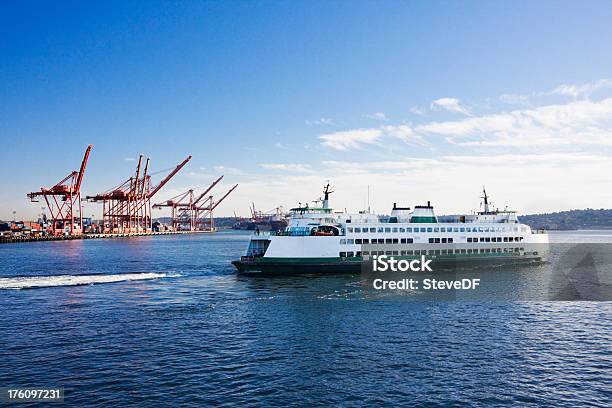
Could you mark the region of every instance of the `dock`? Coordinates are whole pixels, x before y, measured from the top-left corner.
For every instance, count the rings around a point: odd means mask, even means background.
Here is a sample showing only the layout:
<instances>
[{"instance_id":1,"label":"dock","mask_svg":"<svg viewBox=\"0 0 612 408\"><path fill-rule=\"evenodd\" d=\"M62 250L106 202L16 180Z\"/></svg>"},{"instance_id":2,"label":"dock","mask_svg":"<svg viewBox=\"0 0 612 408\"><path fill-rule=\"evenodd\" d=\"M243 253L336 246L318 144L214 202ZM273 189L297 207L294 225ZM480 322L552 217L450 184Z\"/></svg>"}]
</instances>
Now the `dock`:
<instances>
[{"instance_id":1,"label":"dock","mask_svg":"<svg viewBox=\"0 0 612 408\"><path fill-rule=\"evenodd\" d=\"M97 233L73 235L68 235L54 236L50 235L44 236L0 236L0 244L31 242L52 241L78 240L89 239L100 239L127 238L148 236L171 235L185 234L202 233L211 233L214 231L163 231L159 232L122 233Z\"/></svg>"}]
</instances>

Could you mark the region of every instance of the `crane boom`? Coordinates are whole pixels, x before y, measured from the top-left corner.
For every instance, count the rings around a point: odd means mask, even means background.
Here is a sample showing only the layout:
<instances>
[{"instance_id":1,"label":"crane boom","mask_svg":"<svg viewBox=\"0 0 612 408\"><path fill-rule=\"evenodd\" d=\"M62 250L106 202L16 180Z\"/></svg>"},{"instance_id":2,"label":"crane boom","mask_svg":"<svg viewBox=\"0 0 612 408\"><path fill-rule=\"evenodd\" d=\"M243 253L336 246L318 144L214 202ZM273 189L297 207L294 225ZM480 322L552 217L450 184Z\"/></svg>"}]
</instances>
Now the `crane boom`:
<instances>
[{"instance_id":1,"label":"crane boom","mask_svg":"<svg viewBox=\"0 0 612 408\"><path fill-rule=\"evenodd\" d=\"M193 204L195 205L213 188L217 185L224 176L222 175L216 180L201 194L200 194L194 202Z\"/></svg>"},{"instance_id":2,"label":"crane boom","mask_svg":"<svg viewBox=\"0 0 612 408\"><path fill-rule=\"evenodd\" d=\"M87 148L84 155L78 175L78 177L74 188L75 192L79 192L81 186L89 156L92 148L92 147L91 143Z\"/></svg>"},{"instance_id":3,"label":"crane boom","mask_svg":"<svg viewBox=\"0 0 612 408\"><path fill-rule=\"evenodd\" d=\"M149 193L148 198L152 197L177 173L191 160L192 156L190 155L180 164L165 177L153 190Z\"/></svg>"},{"instance_id":4,"label":"crane boom","mask_svg":"<svg viewBox=\"0 0 612 408\"><path fill-rule=\"evenodd\" d=\"M238 184L236 184L236 185L223 195L221 199L220 199L214 204L210 210L211 211L215 209L231 192L237 188Z\"/></svg>"}]
</instances>

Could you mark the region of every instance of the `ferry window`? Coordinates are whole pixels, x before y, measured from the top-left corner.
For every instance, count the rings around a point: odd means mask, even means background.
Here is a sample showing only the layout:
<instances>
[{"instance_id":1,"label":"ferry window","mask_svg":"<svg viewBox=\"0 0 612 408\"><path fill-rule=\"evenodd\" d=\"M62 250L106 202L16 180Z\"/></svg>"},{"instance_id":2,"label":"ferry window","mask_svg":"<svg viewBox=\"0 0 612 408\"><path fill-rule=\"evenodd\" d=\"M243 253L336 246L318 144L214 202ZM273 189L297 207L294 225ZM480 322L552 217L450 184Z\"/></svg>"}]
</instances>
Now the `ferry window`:
<instances>
[{"instance_id":1,"label":"ferry window","mask_svg":"<svg viewBox=\"0 0 612 408\"><path fill-rule=\"evenodd\" d=\"M480 239L481 244L483 242L485 242L485 240L482 236Z\"/></svg>"},{"instance_id":2,"label":"ferry window","mask_svg":"<svg viewBox=\"0 0 612 408\"><path fill-rule=\"evenodd\" d=\"M437 232L435 233L439 232L439 228L437 227L435 227L433 231L433 232Z\"/></svg>"},{"instance_id":3,"label":"ferry window","mask_svg":"<svg viewBox=\"0 0 612 408\"><path fill-rule=\"evenodd\" d=\"M341 239L340 242L341 245L345 245L346 243L346 239Z\"/></svg>"},{"instance_id":4,"label":"ferry window","mask_svg":"<svg viewBox=\"0 0 612 408\"><path fill-rule=\"evenodd\" d=\"M440 238L435 238L435 243L440 243Z\"/></svg>"},{"instance_id":5,"label":"ferry window","mask_svg":"<svg viewBox=\"0 0 612 408\"><path fill-rule=\"evenodd\" d=\"M485 242L491 242L491 238L490 237L486 237L485 240Z\"/></svg>"},{"instance_id":6,"label":"ferry window","mask_svg":"<svg viewBox=\"0 0 612 408\"><path fill-rule=\"evenodd\" d=\"M427 227L427 232L433 232L433 228L429 227L428 229Z\"/></svg>"},{"instance_id":7,"label":"ferry window","mask_svg":"<svg viewBox=\"0 0 612 408\"><path fill-rule=\"evenodd\" d=\"M468 254L471 254L472 253L472 249L470 248L468 248L467 251Z\"/></svg>"},{"instance_id":8,"label":"ferry window","mask_svg":"<svg viewBox=\"0 0 612 408\"><path fill-rule=\"evenodd\" d=\"M460 230L460 232L465 232L465 228L463 227L461 227Z\"/></svg>"},{"instance_id":9,"label":"ferry window","mask_svg":"<svg viewBox=\"0 0 612 408\"><path fill-rule=\"evenodd\" d=\"M400 251L400 255L405 256L406 255L406 251L405 250L401 250L403 251Z\"/></svg>"},{"instance_id":10,"label":"ferry window","mask_svg":"<svg viewBox=\"0 0 612 408\"><path fill-rule=\"evenodd\" d=\"M384 231L383 227L379 227L378 229L378 233L383 233Z\"/></svg>"},{"instance_id":11,"label":"ferry window","mask_svg":"<svg viewBox=\"0 0 612 408\"><path fill-rule=\"evenodd\" d=\"M357 257L359 257L363 254L362 253L361 251L357 251L356 254Z\"/></svg>"},{"instance_id":12,"label":"ferry window","mask_svg":"<svg viewBox=\"0 0 612 408\"><path fill-rule=\"evenodd\" d=\"M446 228L445 227L441 227L440 230L440 232L446 232Z\"/></svg>"},{"instance_id":13,"label":"ferry window","mask_svg":"<svg viewBox=\"0 0 612 408\"><path fill-rule=\"evenodd\" d=\"M354 232L357 233L361 233L361 228L355 227Z\"/></svg>"},{"instance_id":14,"label":"ferry window","mask_svg":"<svg viewBox=\"0 0 612 408\"><path fill-rule=\"evenodd\" d=\"M395 233L399 232L398 231L398 229L399 228L396 227L392 228L392 232Z\"/></svg>"},{"instance_id":15,"label":"ferry window","mask_svg":"<svg viewBox=\"0 0 612 408\"><path fill-rule=\"evenodd\" d=\"M468 243L471 243L472 242L472 238L470 237L468 237L467 240Z\"/></svg>"},{"instance_id":16,"label":"ferry window","mask_svg":"<svg viewBox=\"0 0 612 408\"><path fill-rule=\"evenodd\" d=\"M407 243L412 244L413 243L413 239L411 238L407 238Z\"/></svg>"},{"instance_id":17,"label":"ferry window","mask_svg":"<svg viewBox=\"0 0 612 408\"><path fill-rule=\"evenodd\" d=\"M478 231L481 232L483 232L483 227L478 227Z\"/></svg>"},{"instance_id":18,"label":"ferry window","mask_svg":"<svg viewBox=\"0 0 612 408\"><path fill-rule=\"evenodd\" d=\"M508 242L508 237L503 237L503 242Z\"/></svg>"},{"instance_id":19,"label":"ferry window","mask_svg":"<svg viewBox=\"0 0 612 408\"><path fill-rule=\"evenodd\" d=\"M349 233L352 233L353 232L353 228L352 227L348 227L347 229Z\"/></svg>"},{"instance_id":20,"label":"ferry window","mask_svg":"<svg viewBox=\"0 0 612 408\"><path fill-rule=\"evenodd\" d=\"M406 251L407 253L407 255L413 255L413 251L411 250Z\"/></svg>"},{"instance_id":21,"label":"ferry window","mask_svg":"<svg viewBox=\"0 0 612 408\"><path fill-rule=\"evenodd\" d=\"M420 232L424 233L425 231L426 233L426 228L422 228L424 227L420 228Z\"/></svg>"},{"instance_id":22,"label":"ferry window","mask_svg":"<svg viewBox=\"0 0 612 408\"><path fill-rule=\"evenodd\" d=\"M365 256L369 256L370 255L369 251L364 251L361 253Z\"/></svg>"},{"instance_id":23,"label":"ferry window","mask_svg":"<svg viewBox=\"0 0 612 408\"><path fill-rule=\"evenodd\" d=\"M430 243L434 243L434 238L429 238L428 242Z\"/></svg>"},{"instance_id":24,"label":"ferry window","mask_svg":"<svg viewBox=\"0 0 612 408\"><path fill-rule=\"evenodd\" d=\"M396 255L395 256L399 255L399 253L396 249L395 251L392 251L392 255Z\"/></svg>"},{"instance_id":25,"label":"ferry window","mask_svg":"<svg viewBox=\"0 0 612 408\"><path fill-rule=\"evenodd\" d=\"M447 238L442 238L441 241L443 243L447 243Z\"/></svg>"},{"instance_id":26,"label":"ferry window","mask_svg":"<svg viewBox=\"0 0 612 408\"><path fill-rule=\"evenodd\" d=\"M388 238L386 240L385 238L385 243L388 244L392 244L392 239Z\"/></svg>"},{"instance_id":27,"label":"ferry window","mask_svg":"<svg viewBox=\"0 0 612 408\"><path fill-rule=\"evenodd\" d=\"M362 244L362 239L355 239L355 244Z\"/></svg>"},{"instance_id":28,"label":"ferry window","mask_svg":"<svg viewBox=\"0 0 612 408\"><path fill-rule=\"evenodd\" d=\"M448 238L448 243L453 243L453 238Z\"/></svg>"},{"instance_id":29,"label":"ferry window","mask_svg":"<svg viewBox=\"0 0 612 408\"><path fill-rule=\"evenodd\" d=\"M447 250L446 249L442 249L444 250L441 250L441 254L445 254L443 255L447 254Z\"/></svg>"},{"instance_id":30,"label":"ferry window","mask_svg":"<svg viewBox=\"0 0 612 408\"><path fill-rule=\"evenodd\" d=\"M393 244L398 244L399 243L397 238L393 238Z\"/></svg>"},{"instance_id":31,"label":"ferry window","mask_svg":"<svg viewBox=\"0 0 612 408\"><path fill-rule=\"evenodd\" d=\"M514 241L514 237L510 237L508 238L509 242L513 242Z\"/></svg>"},{"instance_id":32,"label":"ferry window","mask_svg":"<svg viewBox=\"0 0 612 408\"><path fill-rule=\"evenodd\" d=\"M380 238L378 240L379 245L380 244L384 244L384 239Z\"/></svg>"},{"instance_id":33,"label":"ferry window","mask_svg":"<svg viewBox=\"0 0 612 408\"><path fill-rule=\"evenodd\" d=\"M406 244L406 238L401 238L400 243L402 244Z\"/></svg>"},{"instance_id":34,"label":"ferry window","mask_svg":"<svg viewBox=\"0 0 612 408\"><path fill-rule=\"evenodd\" d=\"M352 245L354 244L354 240L352 239L347 239L347 243L348 245Z\"/></svg>"},{"instance_id":35,"label":"ferry window","mask_svg":"<svg viewBox=\"0 0 612 408\"><path fill-rule=\"evenodd\" d=\"M369 239L363 239L363 244L369 244Z\"/></svg>"},{"instance_id":36,"label":"ferry window","mask_svg":"<svg viewBox=\"0 0 612 408\"><path fill-rule=\"evenodd\" d=\"M452 229L454 230L452 231L456 232L459 232L459 228L457 227Z\"/></svg>"},{"instance_id":37,"label":"ferry window","mask_svg":"<svg viewBox=\"0 0 612 408\"><path fill-rule=\"evenodd\" d=\"M341 252L340 251L339 256L342 258L346 257L346 252Z\"/></svg>"},{"instance_id":38,"label":"ferry window","mask_svg":"<svg viewBox=\"0 0 612 408\"><path fill-rule=\"evenodd\" d=\"M440 255L441 251L440 250L436 250L433 252L437 255Z\"/></svg>"},{"instance_id":39,"label":"ferry window","mask_svg":"<svg viewBox=\"0 0 612 408\"><path fill-rule=\"evenodd\" d=\"M386 251L385 254L388 255L392 255L392 251Z\"/></svg>"},{"instance_id":40,"label":"ferry window","mask_svg":"<svg viewBox=\"0 0 612 408\"><path fill-rule=\"evenodd\" d=\"M391 228L389 227L385 227L384 230L384 232L388 233L391 232Z\"/></svg>"},{"instance_id":41,"label":"ferry window","mask_svg":"<svg viewBox=\"0 0 612 408\"><path fill-rule=\"evenodd\" d=\"M372 233L376 232L376 228L370 228L370 232Z\"/></svg>"},{"instance_id":42,"label":"ferry window","mask_svg":"<svg viewBox=\"0 0 612 408\"><path fill-rule=\"evenodd\" d=\"M412 232L412 228L411 227L407 227L409 228L406 228L407 233L408 232Z\"/></svg>"},{"instance_id":43,"label":"ferry window","mask_svg":"<svg viewBox=\"0 0 612 408\"><path fill-rule=\"evenodd\" d=\"M502 238L501 237L497 237L497 242L502 242Z\"/></svg>"},{"instance_id":44,"label":"ferry window","mask_svg":"<svg viewBox=\"0 0 612 408\"><path fill-rule=\"evenodd\" d=\"M404 233L405 232L405 228L401 227L400 226L399 231L400 233Z\"/></svg>"},{"instance_id":45,"label":"ferry window","mask_svg":"<svg viewBox=\"0 0 612 408\"><path fill-rule=\"evenodd\" d=\"M352 252L347 252L347 257L354 257L354 253Z\"/></svg>"}]
</instances>

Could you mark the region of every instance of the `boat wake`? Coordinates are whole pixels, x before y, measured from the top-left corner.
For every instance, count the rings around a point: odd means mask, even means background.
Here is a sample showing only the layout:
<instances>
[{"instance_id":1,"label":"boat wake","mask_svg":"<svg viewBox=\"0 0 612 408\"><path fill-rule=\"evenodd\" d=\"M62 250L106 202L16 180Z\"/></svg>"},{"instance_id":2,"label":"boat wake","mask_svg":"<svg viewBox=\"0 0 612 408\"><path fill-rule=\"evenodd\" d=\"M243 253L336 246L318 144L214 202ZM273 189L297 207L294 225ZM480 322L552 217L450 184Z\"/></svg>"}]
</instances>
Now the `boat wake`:
<instances>
[{"instance_id":1,"label":"boat wake","mask_svg":"<svg viewBox=\"0 0 612 408\"><path fill-rule=\"evenodd\" d=\"M146 280L180 276L181 275L172 275L164 273L130 273L126 274L102 275L68 275L46 276L20 277L0 278L0 289L16 289L37 288L61 286L90 285L104 283L112 283L125 281L142 280Z\"/></svg>"}]
</instances>

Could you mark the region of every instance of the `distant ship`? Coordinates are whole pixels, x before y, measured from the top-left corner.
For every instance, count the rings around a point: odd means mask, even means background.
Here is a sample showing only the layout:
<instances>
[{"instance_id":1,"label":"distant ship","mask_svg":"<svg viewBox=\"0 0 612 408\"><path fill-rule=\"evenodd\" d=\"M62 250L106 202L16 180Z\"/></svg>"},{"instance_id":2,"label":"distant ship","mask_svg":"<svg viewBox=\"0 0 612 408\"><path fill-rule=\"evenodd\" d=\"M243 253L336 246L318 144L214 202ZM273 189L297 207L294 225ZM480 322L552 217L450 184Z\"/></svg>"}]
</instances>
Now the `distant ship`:
<instances>
[{"instance_id":1,"label":"distant ship","mask_svg":"<svg viewBox=\"0 0 612 408\"><path fill-rule=\"evenodd\" d=\"M289 225L288 216L281 206L265 213L256 209L254 202L250 208L251 214L251 218L243 219L236 217L236 221L232 227L233 229L246 230L275 231L282 231Z\"/></svg>"},{"instance_id":2,"label":"distant ship","mask_svg":"<svg viewBox=\"0 0 612 408\"><path fill-rule=\"evenodd\" d=\"M426 255L439 265L446 263L454 265L464 262L484 262L511 263L545 261L548 244L548 235L543 231L534 231L527 225L520 223L515 211L492 209L487 192L483 189L483 210L472 214L453 217L449 222L439 222L430 203L415 206L414 210L394 204L390 216L382 217L365 211L356 214L336 213L329 206L329 197L332 192L328 183L323 190L324 197L321 207L300 206L291 209L288 226L277 233L259 233L252 236L244 257L231 263L242 273L360 272L363 262L370 261L373 256L387 255L410 260Z\"/></svg>"}]
</instances>

